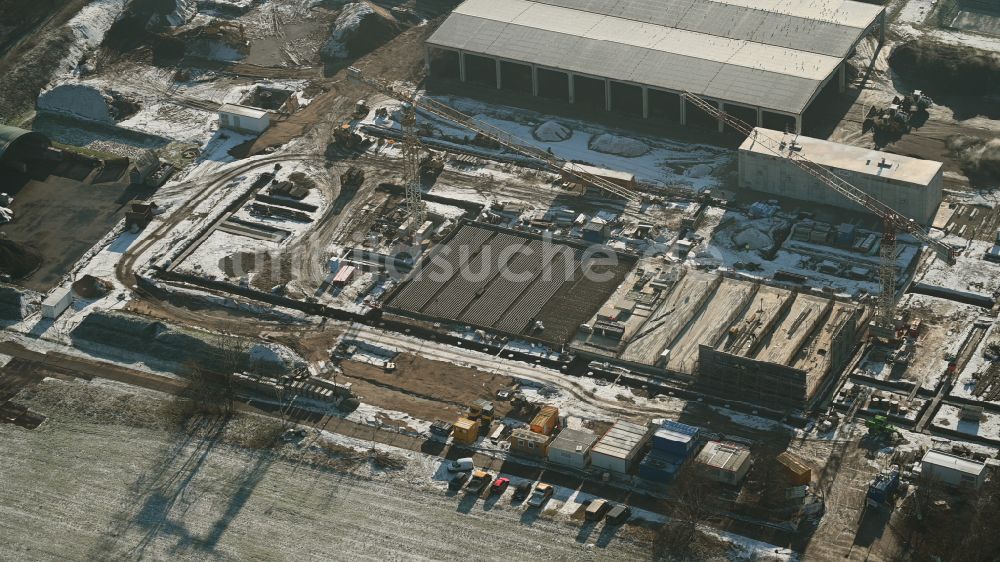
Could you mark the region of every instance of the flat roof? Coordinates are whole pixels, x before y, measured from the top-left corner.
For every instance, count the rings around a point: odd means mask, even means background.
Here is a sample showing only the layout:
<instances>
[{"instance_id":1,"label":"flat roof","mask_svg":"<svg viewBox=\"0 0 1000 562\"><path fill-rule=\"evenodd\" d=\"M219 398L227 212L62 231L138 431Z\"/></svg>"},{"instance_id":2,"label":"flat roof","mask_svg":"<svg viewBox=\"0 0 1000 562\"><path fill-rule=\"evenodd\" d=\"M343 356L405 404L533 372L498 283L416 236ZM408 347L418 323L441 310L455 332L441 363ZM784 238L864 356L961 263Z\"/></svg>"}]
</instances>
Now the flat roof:
<instances>
[{"instance_id":1,"label":"flat roof","mask_svg":"<svg viewBox=\"0 0 1000 562\"><path fill-rule=\"evenodd\" d=\"M550 448L553 448L562 450L575 451L577 446L582 447L583 451L589 450L599 437L591 431L585 430L563 429L559 433L550 444Z\"/></svg>"},{"instance_id":2,"label":"flat roof","mask_svg":"<svg viewBox=\"0 0 1000 562\"><path fill-rule=\"evenodd\" d=\"M923 457L922 462L951 469L979 477L985 470L987 466L983 463L979 463L972 460L931 449Z\"/></svg>"},{"instance_id":3,"label":"flat roof","mask_svg":"<svg viewBox=\"0 0 1000 562\"><path fill-rule=\"evenodd\" d=\"M650 433L650 429L646 426L619 420L600 438L592 450L592 454L602 454L610 457L626 459L634 455L637 449L643 444Z\"/></svg>"},{"instance_id":4,"label":"flat roof","mask_svg":"<svg viewBox=\"0 0 1000 562\"><path fill-rule=\"evenodd\" d=\"M709 441L696 458L697 462L716 468L730 472L737 472L745 463L749 461L750 453L749 449L742 445L729 442Z\"/></svg>"},{"instance_id":5,"label":"flat roof","mask_svg":"<svg viewBox=\"0 0 1000 562\"><path fill-rule=\"evenodd\" d=\"M255 119L259 119L267 115L267 111L262 109L235 104L223 104L219 109L219 113L226 113Z\"/></svg>"},{"instance_id":6,"label":"flat roof","mask_svg":"<svg viewBox=\"0 0 1000 562\"><path fill-rule=\"evenodd\" d=\"M583 173L598 177L611 178L626 181L635 181L635 175L631 173L627 172L604 168L573 162L566 162L562 167L563 170L576 173Z\"/></svg>"},{"instance_id":7,"label":"flat roof","mask_svg":"<svg viewBox=\"0 0 1000 562\"><path fill-rule=\"evenodd\" d=\"M785 141L781 154L786 157L793 149L806 159L829 168L849 171L868 176L891 179L895 181L927 187L941 171L942 163L930 160L925 160L849 145L758 127L740 146L740 151L755 153L776 157L765 142L757 142L756 133L759 132L772 139Z\"/></svg>"},{"instance_id":8,"label":"flat roof","mask_svg":"<svg viewBox=\"0 0 1000 562\"><path fill-rule=\"evenodd\" d=\"M869 27L885 10L881 7L845 0L610 0L468 0L459 6L426 42L431 45L678 92L689 91L709 98L799 115Z\"/></svg>"}]
</instances>

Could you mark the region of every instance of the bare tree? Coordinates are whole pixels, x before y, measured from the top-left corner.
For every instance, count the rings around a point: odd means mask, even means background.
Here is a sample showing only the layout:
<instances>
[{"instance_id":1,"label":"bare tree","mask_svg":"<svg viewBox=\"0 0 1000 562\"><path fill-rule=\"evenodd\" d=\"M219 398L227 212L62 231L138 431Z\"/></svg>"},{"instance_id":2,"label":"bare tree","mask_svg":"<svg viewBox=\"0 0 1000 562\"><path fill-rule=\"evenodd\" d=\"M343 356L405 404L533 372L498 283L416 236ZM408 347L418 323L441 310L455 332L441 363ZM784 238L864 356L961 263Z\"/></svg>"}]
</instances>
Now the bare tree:
<instances>
[{"instance_id":1,"label":"bare tree","mask_svg":"<svg viewBox=\"0 0 1000 562\"><path fill-rule=\"evenodd\" d=\"M219 413L227 415L232 412L236 393L234 374L247 368L249 361L249 344L246 339L238 335L219 333L214 339L209 347L211 355L200 360L194 358L186 362L186 372L190 382L187 394L199 410L206 413Z\"/></svg>"},{"instance_id":2,"label":"bare tree","mask_svg":"<svg viewBox=\"0 0 1000 562\"><path fill-rule=\"evenodd\" d=\"M717 518L716 513L720 503L721 486L712 479L704 467L696 464L689 464L682 469L671 485L671 492L664 504L669 520L657 529L654 539L654 551L658 556L667 555L684 560L691 559L693 543L699 526L710 522Z\"/></svg>"}]
</instances>

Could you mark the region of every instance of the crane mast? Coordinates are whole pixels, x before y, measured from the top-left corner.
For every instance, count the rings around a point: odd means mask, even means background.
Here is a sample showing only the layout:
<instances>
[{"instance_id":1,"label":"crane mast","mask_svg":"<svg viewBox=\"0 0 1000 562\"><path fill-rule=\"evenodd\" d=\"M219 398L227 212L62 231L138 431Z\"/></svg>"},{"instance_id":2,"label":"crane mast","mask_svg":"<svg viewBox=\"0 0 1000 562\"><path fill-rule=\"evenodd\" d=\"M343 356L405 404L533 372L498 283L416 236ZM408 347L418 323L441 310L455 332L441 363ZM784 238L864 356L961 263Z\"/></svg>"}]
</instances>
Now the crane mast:
<instances>
[{"instance_id":1,"label":"crane mast","mask_svg":"<svg viewBox=\"0 0 1000 562\"><path fill-rule=\"evenodd\" d=\"M402 88L382 79L365 76L362 70L351 66L348 70L348 79L365 84L373 90L388 97L410 104L410 110L414 112L413 141L419 146L415 129L415 111L419 109L440 118L454 123L495 142L504 148L520 155L541 162L554 173L564 173L587 185L592 185L606 192L629 202L637 202L641 197L634 191L604 178L589 173L583 168L575 163L560 159L548 152L535 147L530 143L494 126L477 119L438 101L425 97L417 99L415 90ZM415 182L419 188L419 174ZM404 140L407 129L404 125ZM419 189L416 192L419 197Z\"/></svg>"},{"instance_id":2,"label":"crane mast","mask_svg":"<svg viewBox=\"0 0 1000 562\"><path fill-rule=\"evenodd\" d=\"M919 224L903 215L826 168L804 157L785 141L772 138L741 120L722 111L712 104L690 92L684 92L683 96L700 109L721 122L753 140L775 155L784 158L829 188L881 218L883 222L883 234L880 249L880 264L879 279L881 291L877 303L874 325L883 334L892 335L894 331L896 280L896 248L897 232L904 231L932 249L950 265L955 261L954 252L950 247L930 237Z\"/></svg>"},{"instance_id":3,"label":"crane mast","mask_svg":"<svg viewBox=\"0 0 1000 562\"><path fill-rule=\"evenodd\" d=\"M422 200L422 186L420 176L420 158L421 146L416 129L416 112L412 102L404 103L401 126L403 134L403 148L405 183L405 204L410 223L408 231L412 233L422 225L426 217L426 210Z\"/></svg>"}]
</instances>

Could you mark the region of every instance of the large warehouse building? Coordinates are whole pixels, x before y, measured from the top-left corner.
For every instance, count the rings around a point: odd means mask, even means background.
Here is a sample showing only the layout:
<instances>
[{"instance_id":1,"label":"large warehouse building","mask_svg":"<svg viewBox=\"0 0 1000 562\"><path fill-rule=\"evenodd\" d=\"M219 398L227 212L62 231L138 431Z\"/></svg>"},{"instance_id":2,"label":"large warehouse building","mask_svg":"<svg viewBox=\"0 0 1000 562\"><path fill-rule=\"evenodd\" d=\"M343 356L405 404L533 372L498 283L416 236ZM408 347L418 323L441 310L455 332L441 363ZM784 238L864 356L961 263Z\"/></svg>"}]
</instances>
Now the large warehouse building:
<instances>
[{"instance_id":1,"label":"large warehouse building","mask_svg":"<svg viewBox=\"0 0 1000 562\"><path fill-rule=\"evenodd\" d=\"M864 37L876 33L881 47L885 25L885 8L847 0L522 0L468 0L459 6L427 41L427 60L432 75L604 109L676 122L721 126L683 97L686 91L702 97L751 124L801 131L803 114L827 84L836 79L841 90L845 87L847 60Z\"/></svg>"},{"instance_id":2,"label":"large warehouse building","mask_svg":"<svg viewBox=\"0 0 1000 562\"><path fill-rule=\"evenodd\" d=\"M742 143L739 152L739 184L741 188L858 211L862 208L823 184L791 162L788 155L793 152L832 171L836 174L906 217L926 225L930 224L937 212L943 198L943 172L941 162L919 159L770 130L759 128ZM757 140L758 133L780 142L778 156L767 147L774 145Z\"/></svg>"}]
</instances>

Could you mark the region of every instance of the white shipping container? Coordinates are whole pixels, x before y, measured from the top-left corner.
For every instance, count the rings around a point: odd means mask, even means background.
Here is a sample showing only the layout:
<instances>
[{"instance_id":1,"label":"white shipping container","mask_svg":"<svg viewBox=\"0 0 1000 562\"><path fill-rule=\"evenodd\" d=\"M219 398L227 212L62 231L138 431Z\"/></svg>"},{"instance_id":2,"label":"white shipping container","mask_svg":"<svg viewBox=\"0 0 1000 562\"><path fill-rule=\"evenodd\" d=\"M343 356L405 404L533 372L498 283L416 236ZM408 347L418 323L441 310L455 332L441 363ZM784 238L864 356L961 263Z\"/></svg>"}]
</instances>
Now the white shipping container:
<instances>
[{"instance_id":1,"label":"white shipping container","mask_svg":"<svg viewBox=\"0 0 1000 562\"><path fill-rule=\"evenodd\" d=\"M72 302L72 293L70 287L58 288L43 301L41 306L43 318L55 319L65 311Z\"/></svg>"}]
</instances>

